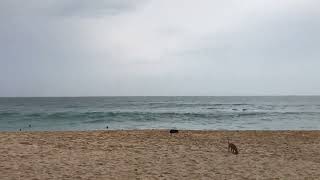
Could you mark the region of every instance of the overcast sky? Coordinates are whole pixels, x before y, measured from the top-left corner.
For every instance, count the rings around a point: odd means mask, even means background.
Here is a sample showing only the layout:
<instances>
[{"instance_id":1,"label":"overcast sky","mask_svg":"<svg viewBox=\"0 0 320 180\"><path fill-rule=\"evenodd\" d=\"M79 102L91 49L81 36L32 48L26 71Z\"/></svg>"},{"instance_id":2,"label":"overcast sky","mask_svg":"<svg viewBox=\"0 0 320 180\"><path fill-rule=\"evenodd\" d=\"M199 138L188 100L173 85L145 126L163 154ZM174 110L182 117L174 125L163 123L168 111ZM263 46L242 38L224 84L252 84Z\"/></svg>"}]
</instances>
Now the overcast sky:
<instances>
[{"instance_id":1,"label":"overcast sky","mask_svg":"<svg viewBox=\"0 0 320 180\"><path fill-rule=\"evenodd\" d=\"M125 95L266 95L320 95L320 0L314 0L164 0L27 0L0 0L0 96L102 96Z\"/></svg>"}]
</instances>

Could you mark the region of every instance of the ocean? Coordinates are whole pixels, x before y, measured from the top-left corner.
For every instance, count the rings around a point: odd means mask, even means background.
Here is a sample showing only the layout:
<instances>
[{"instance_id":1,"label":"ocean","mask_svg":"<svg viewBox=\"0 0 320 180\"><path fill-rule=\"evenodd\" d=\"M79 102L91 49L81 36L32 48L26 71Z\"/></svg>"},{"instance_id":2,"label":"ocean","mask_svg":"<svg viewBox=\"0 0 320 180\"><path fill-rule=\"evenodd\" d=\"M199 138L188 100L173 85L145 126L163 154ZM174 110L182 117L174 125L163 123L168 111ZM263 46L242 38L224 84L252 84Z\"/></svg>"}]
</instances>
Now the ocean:
<instances>
[{"instance_id":1,"label":"ocean","mask_svg":"<svg viewBox=\"0 0 320 180\"><path fill-rule=\"evenodd\" d=\"M0 131L46 131L92 130L106 130L107 125L109 130L150 129L170 129L174 128L179 129L202 130L320 130L320 96L307 96L245 97L240 97L68 97L10 98L0 98Z\"/></svg>"}]
</instances>

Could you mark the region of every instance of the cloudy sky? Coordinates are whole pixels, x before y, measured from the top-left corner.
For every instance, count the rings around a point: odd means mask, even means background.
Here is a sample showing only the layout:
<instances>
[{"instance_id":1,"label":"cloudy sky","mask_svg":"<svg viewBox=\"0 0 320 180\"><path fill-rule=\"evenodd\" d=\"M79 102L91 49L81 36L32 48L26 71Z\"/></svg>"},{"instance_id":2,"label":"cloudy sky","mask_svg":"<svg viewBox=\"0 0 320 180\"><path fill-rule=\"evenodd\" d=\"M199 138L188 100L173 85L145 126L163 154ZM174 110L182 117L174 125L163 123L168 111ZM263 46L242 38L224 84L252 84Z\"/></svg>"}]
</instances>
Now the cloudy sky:
<instances>
[{"instance_id":1,"label":"cloudy sky","mask_svg":"<svg viewBox=\"0 0 320 180\"><path fill-rule=\"evenodd\" d=\"M0 96L94 96L135 95L311 95L320 94L320 0L198 0L74 0L0 0Z\"/></svg>"}]
</instances>

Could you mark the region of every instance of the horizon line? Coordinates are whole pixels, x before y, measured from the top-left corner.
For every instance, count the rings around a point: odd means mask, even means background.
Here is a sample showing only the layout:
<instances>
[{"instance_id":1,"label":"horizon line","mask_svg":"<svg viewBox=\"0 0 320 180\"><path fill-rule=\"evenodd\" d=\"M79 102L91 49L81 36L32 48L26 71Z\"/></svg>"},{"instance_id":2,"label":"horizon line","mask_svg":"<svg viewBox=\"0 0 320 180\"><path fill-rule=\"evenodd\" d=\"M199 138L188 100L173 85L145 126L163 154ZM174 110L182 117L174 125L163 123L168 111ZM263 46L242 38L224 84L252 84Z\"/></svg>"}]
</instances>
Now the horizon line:
<instances>
[{"instance_id":1,"label":"horizon line","mask_svg":"<svg viewBox=\"0 0 320 180\"><path fill-rule=\"evenodd\" d=\"M86 96L0 96L0 98L80 98L99 97L315 97L320 96L320 95L111 95L109 96L105 95L101 96L91 95L93 96L90 95Z\"/></svg>"}]
</instances>

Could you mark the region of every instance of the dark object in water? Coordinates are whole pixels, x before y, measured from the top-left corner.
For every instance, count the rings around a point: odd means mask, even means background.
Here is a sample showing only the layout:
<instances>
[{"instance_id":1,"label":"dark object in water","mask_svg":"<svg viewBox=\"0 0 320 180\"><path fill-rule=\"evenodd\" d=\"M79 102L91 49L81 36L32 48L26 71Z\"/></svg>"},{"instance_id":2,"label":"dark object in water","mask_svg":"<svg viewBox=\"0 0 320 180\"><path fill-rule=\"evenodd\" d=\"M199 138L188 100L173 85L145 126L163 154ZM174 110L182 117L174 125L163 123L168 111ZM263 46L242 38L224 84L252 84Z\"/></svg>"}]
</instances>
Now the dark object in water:
<instances>
[{"instance_id":1,"label":"dark object in water","mask_svg":"<svg viewBox=\"0 0 320 180\"><path fill-rule=\"evenodd\" d=\"M237 148L235 144L229 142L229 138L228 141L228 152L230 152L236 155L239 153Z\"/></svg>"},{"instance_id":2,"label":"dark object in water","mask_svg":"<svg viewBox=\"0 0 320 180\"><path fill-rule=\"evenodd\" d=\"M106 129L108 129L108 126L106 126Z\"/></svg>"},{"instance_id":3,"label":"dark object in water","mask_svg":"<svg viewBox=\"0 0 320 180\"><path fill-rule=\"evenodd\" d=\"M31 128L31 124L29 124L29 128Z\"/></svg>"},{"instance_id":4,"label":"dark object in water","mask_svg":"<svg viewBox=\"0 0 320 180\"><path fill-rule=\"evenodd\" d=\"M242 109L242 111L247 111L247 109Z\"/></svg>"},{"instance_id":5,"label":"dark object in water","mask_svg":"<svg viewBox=\"0 0 320 180\"><path fill-rule=\"evenodd\" d=\"M170 134L176 133L180 132L179 131L175 129L171 129L170 132Z\"/></svg>"},{"instance_id":6,"label":"dark object in water","mask_svg":"<svg viewBox=\"0 0 320 180\"><path fill-rule=\"evenodd\" d=\"M20 127L19 131L23 130L21 129Z\"/></svg>"}]
</instances>

